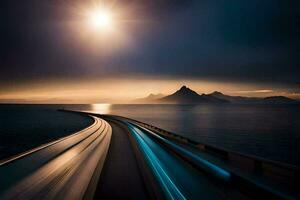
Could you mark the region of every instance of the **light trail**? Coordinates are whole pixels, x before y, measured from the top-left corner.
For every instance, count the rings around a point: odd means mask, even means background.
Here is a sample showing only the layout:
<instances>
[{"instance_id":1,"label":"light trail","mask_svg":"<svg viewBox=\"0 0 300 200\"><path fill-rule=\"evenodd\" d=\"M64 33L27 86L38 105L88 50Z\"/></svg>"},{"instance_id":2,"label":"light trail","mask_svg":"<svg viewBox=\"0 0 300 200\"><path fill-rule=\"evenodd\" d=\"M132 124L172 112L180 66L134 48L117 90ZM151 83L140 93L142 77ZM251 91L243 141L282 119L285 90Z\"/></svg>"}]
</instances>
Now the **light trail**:
<instances>
[{"instance_id":1,"label":"light trail","mask_svg":"<svg viewBox=\"0 0 300 200\"><path fill-rule=\"evenodd\" d=\"M183 200L187 199L185 197L180 191L176 185L169 176L164 166L163 165L148 145L141 136L138 129L137 129L130 124L128 122L128 126L132 132L139 145L141 151L142 151L155 175L158 179L159 182L162 186L162 188L165 192L168 199L174 199Z\"/></svg>"},{"instance_id":2,"label":"light trail","mask_svg":"<svg viewBox=\"0 0 300 200\"><path fill-rule=\"evenodd\" d=\"M81 199L87 196L92 197L95 187L92 183L96 184L99 177L97 170L101 170L105 160L109 145L112 131L110 125L105 121L98 118L94 118L95 122L91 127L45 146L29 152L22 156L5 163L0 168L1 183L0 186L0 199Z\"/></svg>"},{"instance_id":3,"label":"light trail","mask_svg":"<svg viewBox=\"0 0 300 200\"><path fill-rule=\"evenodd\" d=\"M206 171L220 179L224 181L230 181L231 174L227 171L208 161L193 153L178 145L173 142L162 137L152 131L138 125L135 126L137 126L141 129L149 133L161 141L168 145L172 148L177 152L181 154L186 157L190 158L193 162Z\"/></svg>"},{"instance_id":4,"label":"light trail","mask_svg":"<svg viewBox=\"0 0 300 200\"><path fill-rule=\"evenodd\" d=\"M161 145L156 141L155 141L142 129L135 125L130 123L125 120L121 121L126 124L137 143L140 150L148 164L158 183L160 187L163 191L167 199L199 199L199 197L203 197L205 199L222 199L221 190L213 185L211 181L200 173L197 169L193 168L173 154L168 151Z\"/></svg>"}]
</instances>

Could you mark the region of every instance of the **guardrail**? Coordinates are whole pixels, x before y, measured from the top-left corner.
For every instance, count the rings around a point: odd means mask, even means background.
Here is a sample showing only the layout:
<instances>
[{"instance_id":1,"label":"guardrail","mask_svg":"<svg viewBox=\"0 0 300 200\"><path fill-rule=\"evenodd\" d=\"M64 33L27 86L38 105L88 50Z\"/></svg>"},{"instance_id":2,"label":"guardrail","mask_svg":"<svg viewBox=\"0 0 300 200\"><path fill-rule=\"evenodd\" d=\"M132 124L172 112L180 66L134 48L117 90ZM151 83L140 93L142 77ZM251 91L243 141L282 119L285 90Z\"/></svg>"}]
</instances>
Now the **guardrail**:
<instances>
[{"instance_id":1,"label":"guardrail","mask_svg":"<svg viewBox=\"0 0 300 200\"><path fill-rule=\"evenodd\" d=\"M227 161L231 165L256 174L262 177L264 177L281 185L291 190L297 191L300 187L299 183L300 177L300 168L296 166L288 164L270 160L259 157L254 156L232 151L222 148L194 141L190 139L154 126L137 120L126 118L127 119L156 132L163 136L176 141L193 147L201 151L208 152L217 156L222 159Z\"/></svg>"},{"instance_id":2,"label":"guardrail","mask_svg":"<svg viewBox=\"0 0 300 200\"><path fill-rule=\"evenodd\" d=\"M294 195L298 196L300 188L299 182L300 178L300 168L297 166L279 162L255 156L245 154L214 146L214 145L205 144L200 142L194 141L190 139L171 132L143 122L121 116L111 115L104 115L93 113L87 113L95 116L106 117L117 117L125 119L132 122L149 129L153 131L166 138L170 139L199 150L199 151L206 152L212 154L221 159L231 166L233 166L255 175L268 181L276 184L275 185L285 188L284 190ZM243 181L244 184L247 184L247 181Z\"/></svg>"}]
</instances>

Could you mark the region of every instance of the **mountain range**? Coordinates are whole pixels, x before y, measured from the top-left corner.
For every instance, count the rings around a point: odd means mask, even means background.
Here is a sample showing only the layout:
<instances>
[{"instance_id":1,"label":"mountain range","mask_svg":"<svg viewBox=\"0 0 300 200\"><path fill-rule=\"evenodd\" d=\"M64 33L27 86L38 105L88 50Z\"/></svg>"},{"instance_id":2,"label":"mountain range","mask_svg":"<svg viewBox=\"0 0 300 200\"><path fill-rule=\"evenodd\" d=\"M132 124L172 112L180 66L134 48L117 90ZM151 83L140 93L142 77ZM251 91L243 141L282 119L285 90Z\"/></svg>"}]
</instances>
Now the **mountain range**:
<instances>
[{"instance_id":1,"label":"mountain range","mask_svg":"<svg viewBox=\"0 0 300 200\"><path fill-rule=\"evenodd\" d=\"M152 94L152 93L147 96L147 97L135 99L133 102L136 103L154 103L158 100L164 97L164 95L159 93L160 94Z\"/></svg>"},{"instance_id":2,"label":"mountain range","mask_svg":"<svg viewBox=\"0 0 300 200\"><path fill-rule=\"evenodd\" d=\"M201 94L201 95L196 92L185 86L182 86L181 88L172 94L165 96L162 94L156 94L158 95L152 94L148 95L147 97L134 100L134 103L141 103L174 104L191 104L212 103L221 104L228 103L251 104L294 104L300 102L295 100L284 96L272 96L263 98L253 97L234 96L226 95L220 92L216 91L209 94Z\"/></svg>"}]
</instances>

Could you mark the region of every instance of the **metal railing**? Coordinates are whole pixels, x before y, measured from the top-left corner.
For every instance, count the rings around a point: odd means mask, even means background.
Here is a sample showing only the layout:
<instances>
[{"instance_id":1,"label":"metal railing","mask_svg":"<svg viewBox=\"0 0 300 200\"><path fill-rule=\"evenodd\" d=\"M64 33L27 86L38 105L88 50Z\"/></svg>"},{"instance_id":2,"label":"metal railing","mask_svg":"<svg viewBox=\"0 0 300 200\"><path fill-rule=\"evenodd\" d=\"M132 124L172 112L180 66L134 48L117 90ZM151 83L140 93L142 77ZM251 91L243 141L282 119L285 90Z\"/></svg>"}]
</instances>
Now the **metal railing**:
<instances>
[{"instance_id":1,"label":"metal railing","mask_svg":"<svg viewBox=\"0 0 300 200\"><path fill-rule=\"evenodd\" d=\"M300 168L297 166L267 159L256 156L241 153L225 149L226 148L217 147L213 145L197 142L185 137L157 127L137 120L126 118L127 119L156 132L165 137L190 146L197 149L201 151L207 152L216 156L224 160L231 165L239 168L266 178L279 184L282 185L290 190L299 190L300 186L299 184L300 176Z\"/></svg>"}]
</instances>

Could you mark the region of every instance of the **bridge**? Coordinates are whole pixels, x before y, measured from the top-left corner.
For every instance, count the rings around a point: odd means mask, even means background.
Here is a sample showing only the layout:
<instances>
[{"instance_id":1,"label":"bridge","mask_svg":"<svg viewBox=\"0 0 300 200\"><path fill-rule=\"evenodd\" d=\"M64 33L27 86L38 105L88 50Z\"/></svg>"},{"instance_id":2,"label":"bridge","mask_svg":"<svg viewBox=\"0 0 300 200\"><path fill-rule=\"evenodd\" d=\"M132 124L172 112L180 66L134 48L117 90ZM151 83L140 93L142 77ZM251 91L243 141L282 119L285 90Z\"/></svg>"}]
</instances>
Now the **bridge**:
<instances>
[{"instance_id":1,"label":"bridge","mask_svg":"<svg viewBox=\"0 0 300 200\"><path fill-rule=\"evenodd\" d=\"M60 139L46 144L1 162L0 167L0 199L201 199L259 199L263 198L274 199L299 199L299 167L263 159L196 142L146 123L120 116L78 112L92 118L94 123L83 130Z\"/></svg>"}]
</instances>

